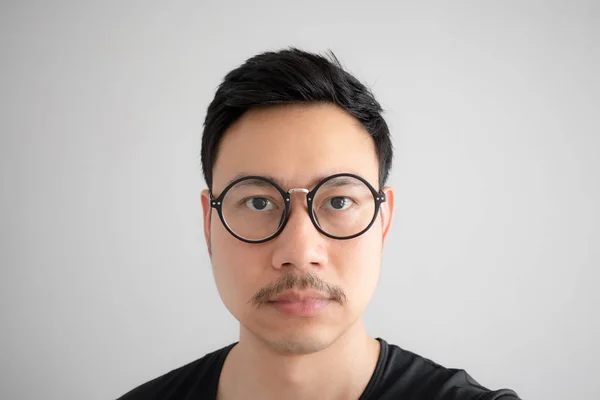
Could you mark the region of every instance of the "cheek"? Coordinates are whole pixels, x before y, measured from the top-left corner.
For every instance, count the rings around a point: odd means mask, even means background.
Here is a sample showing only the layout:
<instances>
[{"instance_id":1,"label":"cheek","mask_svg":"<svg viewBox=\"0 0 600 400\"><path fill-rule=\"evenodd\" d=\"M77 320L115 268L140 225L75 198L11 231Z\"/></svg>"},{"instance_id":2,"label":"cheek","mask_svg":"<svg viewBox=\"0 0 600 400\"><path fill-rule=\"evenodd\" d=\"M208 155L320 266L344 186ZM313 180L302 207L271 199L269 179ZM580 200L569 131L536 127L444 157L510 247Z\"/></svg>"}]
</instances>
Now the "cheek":
<instances>
[{"instance_id":1,"label":"cheek","mask_svg":"<svg viewBox=\"0 0 600 400\"><path fill-rule=\"evenodd\" d=\"M261 273L267 268L256 268L257 265L269 265L264 263L268 261L259 247L241 242L233 237L223 227L215 227L211 230L212 262L212 269L218 291L223 302L233 315L237 316L260 287Z\"/></svg>"},{"instance_id":2,"label":"cheek","mask_svg":"<svg viewBox=\"0 0 600 400\"><path fill-rule=\"evenodd\" d=\"M342 285L348 292L349 300L360 308L366 307L366 303L371 299L379 278L381 259L381 235L374 229L367 232L358 238L343 242L338 249L336 260L332 260L334 264L339 266L340 277L342 280Z\"/></svg>"}]
</instances>

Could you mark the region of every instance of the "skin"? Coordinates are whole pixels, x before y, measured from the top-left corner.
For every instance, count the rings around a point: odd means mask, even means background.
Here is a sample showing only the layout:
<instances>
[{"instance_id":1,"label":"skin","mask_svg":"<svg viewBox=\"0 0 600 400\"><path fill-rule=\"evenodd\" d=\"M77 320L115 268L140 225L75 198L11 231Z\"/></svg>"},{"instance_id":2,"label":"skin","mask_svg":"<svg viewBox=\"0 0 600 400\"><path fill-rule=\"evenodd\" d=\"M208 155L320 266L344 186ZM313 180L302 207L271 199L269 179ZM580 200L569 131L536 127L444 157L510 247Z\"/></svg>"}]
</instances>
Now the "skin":
<instances>
[{"instance_id":1,"label":"skin","mask_svg":"<svg viewBox=\"0 0 600 400\"><path fill-rule=\"evenodd\" d=\"M394 193L390 187L384 187L388 200L383 203L373 227L361 236L348 240L331 239L319 233L312 224L308 213L305 193L293 193L290 219L281 234L270 241L259 244L244 243L230 235L220 221L216 210L210 208L210 193L205 189L201 196L204 219L204 233L211 258L216 286L226 307L240 323L240 340L227 357L219 381L218 398L226 400L248 398L273 399L357 399L363 391L375 368L379 352L379 343L367 334L362 317L378 282L383 246L391 225L394 205ZM213 194L218 196L230 180L240 174L275 176L284 189L297 188L312 189L321 177L343 172L353 173L363 177L378 190L378 161L373 140L357 120L342 109L330 104L311 104L267 107L248 111L228 129L222 140L213 170ZM314 274L325 283L339 287L347 297L343 304L333 302L314 316L302 317L285 315L271 306L257 307L249 301L261 290L270 286L285 273L304 276L308 273Z\"/></svg>"}]
</instances>

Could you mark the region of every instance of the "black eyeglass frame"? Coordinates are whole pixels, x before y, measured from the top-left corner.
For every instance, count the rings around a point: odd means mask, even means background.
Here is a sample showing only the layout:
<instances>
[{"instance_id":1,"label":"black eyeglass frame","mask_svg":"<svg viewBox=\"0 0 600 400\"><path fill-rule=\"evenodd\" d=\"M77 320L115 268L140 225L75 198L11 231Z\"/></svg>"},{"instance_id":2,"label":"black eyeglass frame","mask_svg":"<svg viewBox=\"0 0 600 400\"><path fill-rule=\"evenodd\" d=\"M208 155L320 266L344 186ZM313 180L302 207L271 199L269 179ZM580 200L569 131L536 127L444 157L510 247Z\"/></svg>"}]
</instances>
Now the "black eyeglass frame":
<instances>
[{"instance_id":1,"label":"black eyeglass frame","mask_svg":"<svg viewBox=\"0 0 600 400\"><path fill-rule=\"evenodd\" d=\"M212 192L209 192L211 200L211 208L215 208L223 225L232 236L244 242L256 244L266 242L278 236L284 229L288 222L291 209L291 194L298 191L302 191L306 192L307 204L311 221L317 230L324 235L330 238L340 240L348 240L360 236L370 229L377 217L381 204L386 201L386 195L382 190L378 191L367 181L363 178L357 175L349 173L338 173L325 178L321 181L311 190L303 188L293 188L287 191L271 180L261 176L245 176L235 180L228 185L217 198L213 198ZM271 184L277 189L284 199L285 209L280 226L276 232L266 238L255 240L250 240L237 235L229 226L224 218L222 208L223 200L230 189L240 182L249 179L257 180L261 180ZM373 195L375 206L373 217L369 224L361 231L355 234L349 236L341 237L329 234L320 227L316 219L312 205L315 194L321 186L330 180L344 176L357 179L366 185Z\"/></svg>"}]
</instances>

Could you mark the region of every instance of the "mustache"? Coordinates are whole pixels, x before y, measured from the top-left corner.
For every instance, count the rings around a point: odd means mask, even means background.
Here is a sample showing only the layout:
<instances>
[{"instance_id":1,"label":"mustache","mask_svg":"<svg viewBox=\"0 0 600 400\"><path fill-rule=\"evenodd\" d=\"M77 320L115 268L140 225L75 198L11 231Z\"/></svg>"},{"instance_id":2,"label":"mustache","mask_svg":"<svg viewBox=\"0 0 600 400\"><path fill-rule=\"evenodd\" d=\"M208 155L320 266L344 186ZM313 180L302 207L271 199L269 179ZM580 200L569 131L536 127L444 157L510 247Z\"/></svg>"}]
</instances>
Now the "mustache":
<instances>
[{"instance_id":1,"label":"mustache","mask_svg":"<svg viewBox=\"0 0 600 400\"><path fill-rule=\"evenodd\" d=\"M298 289L312 289L327 294L330 299L337 302L341 305L345 304L347 300L347 296L340 286L330 284L322 280L317 274L310 272L302 275L298 275L288 272L282 275L274 282L268 286L258 291L249 301L253 306L258 307L268 302L269 299L287 290Z\"/></svg>"}]
</instances>

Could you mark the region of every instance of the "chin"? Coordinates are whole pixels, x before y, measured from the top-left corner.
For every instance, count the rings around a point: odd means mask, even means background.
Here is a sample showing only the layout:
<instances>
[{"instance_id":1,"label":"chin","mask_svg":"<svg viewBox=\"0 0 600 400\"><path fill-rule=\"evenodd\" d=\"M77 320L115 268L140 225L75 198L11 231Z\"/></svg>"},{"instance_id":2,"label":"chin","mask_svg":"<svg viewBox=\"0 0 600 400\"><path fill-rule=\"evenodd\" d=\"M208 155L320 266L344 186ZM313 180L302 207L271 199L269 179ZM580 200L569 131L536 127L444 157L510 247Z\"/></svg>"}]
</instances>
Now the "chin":
<instances>
[{"instance_id":1,"label":"chin","mask_svg":"<svg viewBox=\"0 0 600 400\"><path fill-rule=\"evenodd\" d=\"M299 335L295 337L269 338L263 338L263 341L271 347L275 351L279 353L291 355L305 355L315 353L329 347L334 340L330 339L329 340L324 337L320 337L317 335L307 335L301 338Z\"/></svg>"},{"instance_id":2,"label":"chin","mask_svg":"<svg viewBox=\"0 0 600 400\"><path fill-rule=\"evenodd\" d=\"M332 326L320 326L317 324L299 324L291 322L278 327L272 326L267 327L259 326L245 326L247 331L277 353L291 355L305 355L314 353L327 348L339 338L343 333L343 329L332 329Z\"/></svg>"}]
</instances>

